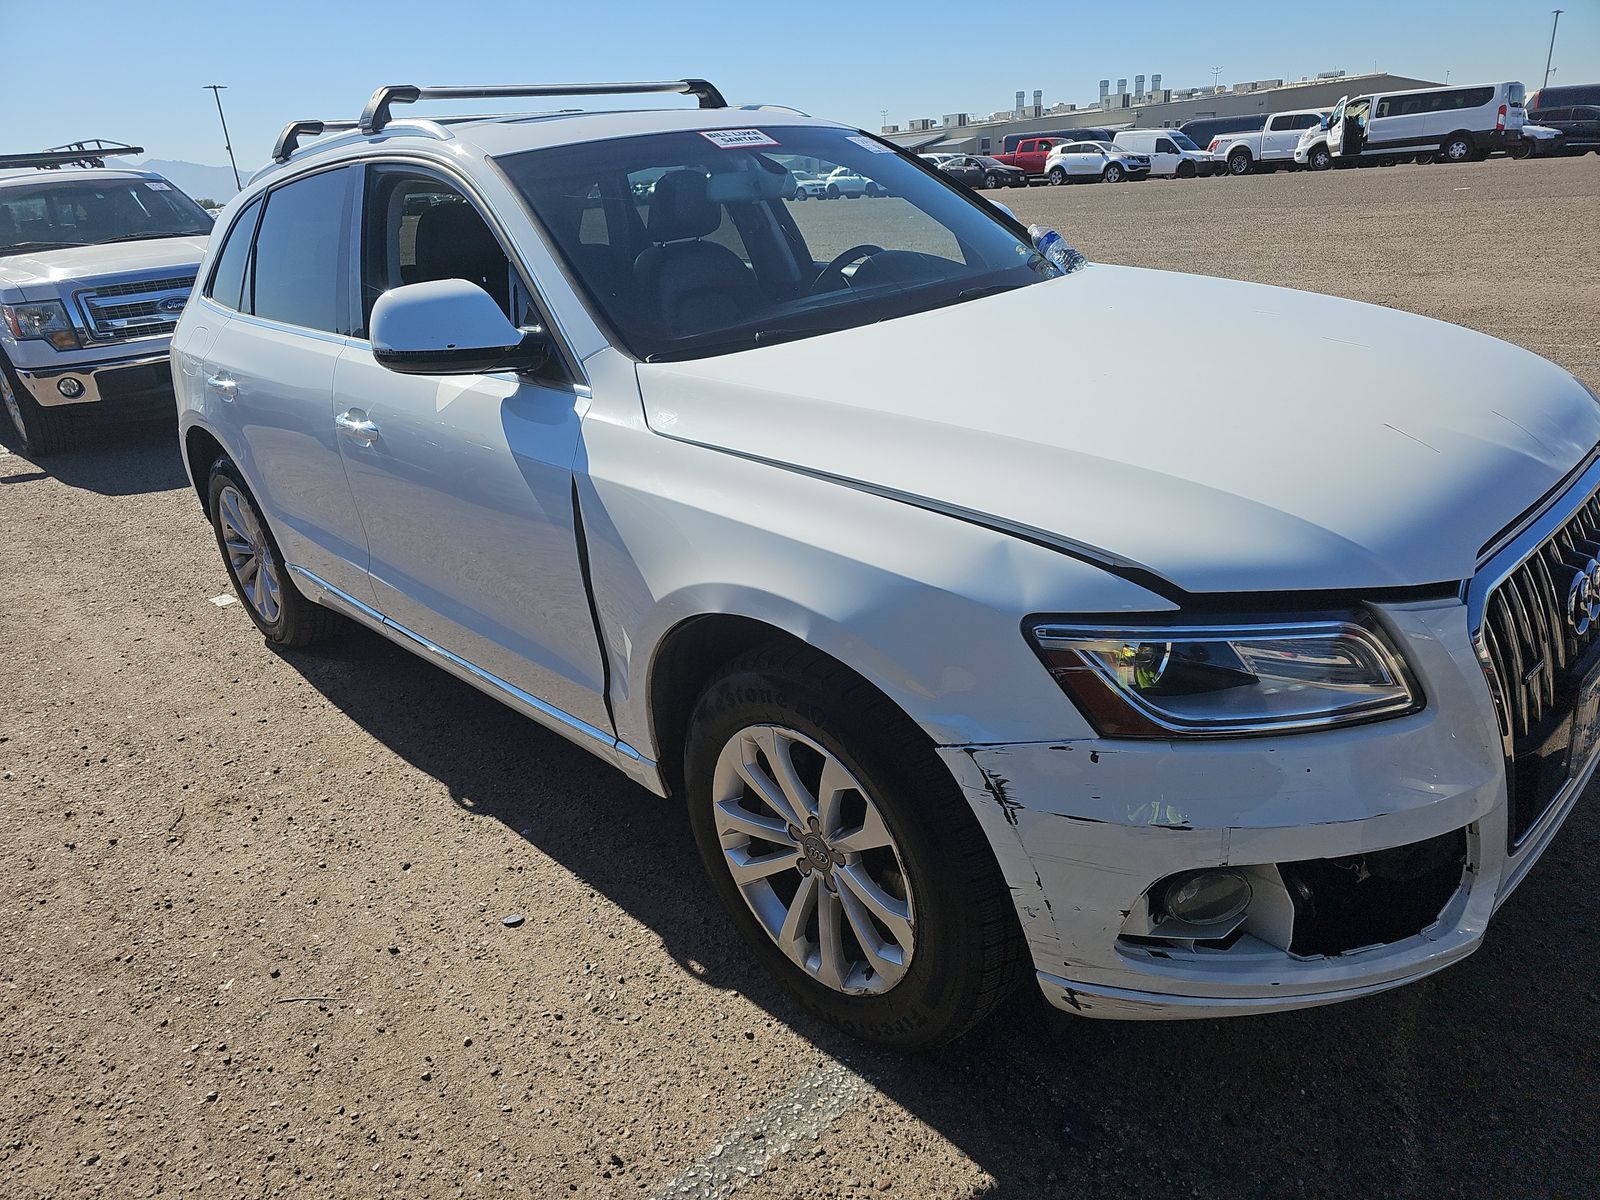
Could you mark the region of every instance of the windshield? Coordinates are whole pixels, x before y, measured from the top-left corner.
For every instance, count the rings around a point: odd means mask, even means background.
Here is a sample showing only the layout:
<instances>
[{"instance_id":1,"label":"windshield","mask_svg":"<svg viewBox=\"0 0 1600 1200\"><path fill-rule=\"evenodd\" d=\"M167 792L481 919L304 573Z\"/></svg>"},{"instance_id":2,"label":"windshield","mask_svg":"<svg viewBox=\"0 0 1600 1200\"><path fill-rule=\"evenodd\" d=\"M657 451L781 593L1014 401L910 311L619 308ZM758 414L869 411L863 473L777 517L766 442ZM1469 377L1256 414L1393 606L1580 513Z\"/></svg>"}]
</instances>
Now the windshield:
<instances>
[{"instance_id":1,"label":"windshield","mask_svg":"<svg viewBox=\"0 0 1600 1200\"><path fill-rule=\"evenodd\" d=\"M209 235L213 220L199 205L164 180L71 178L43 180L25 185L12 184L0 191L0 255L43 249L190 235Z\"/></svg>"},{"instance_id":2,"label":"windshield","mask_svg":"<svg viewBox=\"0 0 1600 1200\"><path fill-rule=\"evenodd\" d=\"M531 207L594 306L630 352L643 359L692 358L872 323L1043 280L1055 272L997 210L868 137L833 128L776 125L760 129L674 132L548 148L503 157L497 161ZM804 201L783 187L790 171L814 172L829 184L824 196Z\"/></svg>"},{"instance_id":3,"label":"windshield","mask_svg":"<svg viewBox=\"0 0 1600 1200\"><path fill-rule=\"evenodd\" d=\"M1177 130L1172 130L1168 135L1174 144L1181 150L1199 151L1198 145L1182 132Z\"/></svg>"}]
</instances>

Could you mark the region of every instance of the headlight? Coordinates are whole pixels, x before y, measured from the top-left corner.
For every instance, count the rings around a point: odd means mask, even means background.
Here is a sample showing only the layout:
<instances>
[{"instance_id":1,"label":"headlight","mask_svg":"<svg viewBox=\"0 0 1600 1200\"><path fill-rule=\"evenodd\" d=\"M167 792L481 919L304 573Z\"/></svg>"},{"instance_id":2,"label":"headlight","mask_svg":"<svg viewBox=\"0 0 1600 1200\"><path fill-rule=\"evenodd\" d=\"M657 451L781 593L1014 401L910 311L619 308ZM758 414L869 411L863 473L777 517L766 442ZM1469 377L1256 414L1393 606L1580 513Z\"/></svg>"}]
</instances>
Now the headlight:
<instances>
[{"instance_id":1,"label":"headlight","mask_svg":"<svg viewBox=\"0 0 1600 1200\"><path fill-rule=\"evenodd\" d=\"M1217 736L1272 733L1348 724L1409 713L1421 707L1421 696L1399 655L1376 628L1356 616L1332 620L1209 627L1079 627L1044 621L1028 630L1048 669L1103 736L1113 737Z\"/></svg>"},{"instance_id":2,"label":"headlight","mask_svg":"<svg viewBox=\"0 0 1600 1200\"><path fill-rule=\"evenodd\" d=\"M19 340L46 340L59 350L77 349L81 343L61 301L41 301L0 305L0 311L13 336Z\"/></svg>"}]
</instances>

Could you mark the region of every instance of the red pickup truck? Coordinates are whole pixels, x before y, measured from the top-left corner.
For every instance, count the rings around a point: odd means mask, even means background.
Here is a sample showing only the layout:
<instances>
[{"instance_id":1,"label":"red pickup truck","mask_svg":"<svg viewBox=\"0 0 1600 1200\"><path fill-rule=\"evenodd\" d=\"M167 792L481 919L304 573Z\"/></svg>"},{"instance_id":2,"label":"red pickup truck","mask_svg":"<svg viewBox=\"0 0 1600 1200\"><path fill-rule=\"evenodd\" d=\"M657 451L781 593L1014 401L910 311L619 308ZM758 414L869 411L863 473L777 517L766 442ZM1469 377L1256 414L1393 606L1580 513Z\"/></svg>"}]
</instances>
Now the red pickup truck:
<instances>
[{"instance_id":1,"label":"red pickup truck","mask_svg":"<svg viewBox=\"0 0 1600 1200\"><path fill-rule=\"evenodd\" d=\"M1021 139L1014 151L993 155L999 162L1021 169L1031 179L1043 178L1046 159L1054 146L1075 140L1057 135Z\"/></svg>"}]
</instances>

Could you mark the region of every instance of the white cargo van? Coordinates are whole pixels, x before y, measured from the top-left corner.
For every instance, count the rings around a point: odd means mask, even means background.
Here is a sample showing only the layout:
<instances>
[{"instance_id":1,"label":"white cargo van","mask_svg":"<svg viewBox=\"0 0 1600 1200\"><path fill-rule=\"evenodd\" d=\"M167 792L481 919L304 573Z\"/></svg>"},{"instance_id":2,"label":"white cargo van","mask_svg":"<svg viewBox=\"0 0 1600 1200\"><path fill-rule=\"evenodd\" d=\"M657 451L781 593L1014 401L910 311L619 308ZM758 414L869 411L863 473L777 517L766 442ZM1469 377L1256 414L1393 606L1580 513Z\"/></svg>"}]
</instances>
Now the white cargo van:
<instances>
[{"instance_id":1,"label":"white cargo van","mask_svg":"<svg viewBox=\"0 0 1600 1200\"><path fill-rule=\"evenodd\" d=\"M1379 157L1398 155L1438 153L1445 161L1457 162L1486 157L1493 149L1516 150L1526 116L1524 84L1516 81L1460 87L1440 87L1341 99L1330 117L1326 134L1327 151L1334 158ZM1314 151L1315 138L1304 140L1296 152L1296 161L1304 161L1301 153Z\"/></svg>"},{"instance_id":2,"label":"white cargo van","mask_svg":"<svg viewBox=\"0 0 1600 1200\"><path fill-rule=\"evenodd\" d=\"M1150 159L1152 176L1186 178L1211 175L1216 168L1216 161L1177 128L1154 128L1118 131L1113 140L1114 146L1132 153L1147 155Z\"/></svg>"}]
</instances>

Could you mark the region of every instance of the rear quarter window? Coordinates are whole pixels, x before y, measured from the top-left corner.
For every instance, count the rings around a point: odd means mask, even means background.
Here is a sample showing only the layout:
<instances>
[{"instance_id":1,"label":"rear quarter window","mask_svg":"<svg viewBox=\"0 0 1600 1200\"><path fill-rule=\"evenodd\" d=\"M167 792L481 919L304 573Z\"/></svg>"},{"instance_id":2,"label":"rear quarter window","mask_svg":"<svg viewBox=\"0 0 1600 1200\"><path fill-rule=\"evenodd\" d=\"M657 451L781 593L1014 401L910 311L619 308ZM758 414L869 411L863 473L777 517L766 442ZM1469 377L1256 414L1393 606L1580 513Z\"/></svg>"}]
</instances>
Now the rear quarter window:
<instances>
[{"instance_id":1,"label":"rear quarter window","mask_svg":"<svg viewBox=\"0 0 1600 1200\"><path fill-rule=\"evenodd\" d=\"M207 293L215 302L238 311L242 306L242 297L252 241L261 207L259 198L250 203L242 212L229 231L214 266Z\"/></svg>"}]
</instances>

